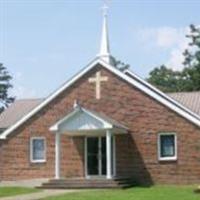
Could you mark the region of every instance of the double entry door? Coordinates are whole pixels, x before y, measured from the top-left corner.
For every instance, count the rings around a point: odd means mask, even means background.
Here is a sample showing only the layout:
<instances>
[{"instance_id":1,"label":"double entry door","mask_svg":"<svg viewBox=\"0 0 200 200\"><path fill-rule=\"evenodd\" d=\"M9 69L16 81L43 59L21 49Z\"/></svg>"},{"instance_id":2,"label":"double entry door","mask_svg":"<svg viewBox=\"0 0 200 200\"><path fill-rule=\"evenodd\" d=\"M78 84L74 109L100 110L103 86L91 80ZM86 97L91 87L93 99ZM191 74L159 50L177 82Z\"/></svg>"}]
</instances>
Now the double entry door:
<instances>
[{"instance_id":1,"label":"double entry door","mask_svg":"<svg viewBox=\"0 0 200 200\"><path fill-rule=\"evenodd\" d=\"M86 171L87 169L86 175L90 177L91 176L105 176L106 174L106 137L86 137Z\"/></svg>"}]
</instances>

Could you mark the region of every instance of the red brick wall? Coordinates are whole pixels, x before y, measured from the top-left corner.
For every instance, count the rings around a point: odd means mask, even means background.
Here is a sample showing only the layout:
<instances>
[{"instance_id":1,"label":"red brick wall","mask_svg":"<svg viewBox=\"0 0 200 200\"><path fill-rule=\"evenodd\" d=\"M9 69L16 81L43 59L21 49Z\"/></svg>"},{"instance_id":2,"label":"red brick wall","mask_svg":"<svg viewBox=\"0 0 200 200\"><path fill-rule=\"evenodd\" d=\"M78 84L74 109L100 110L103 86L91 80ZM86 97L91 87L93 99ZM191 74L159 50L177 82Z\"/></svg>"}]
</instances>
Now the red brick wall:
<instances>
[{"instance_id":1,"label":"red brick wall","mask_svg":"<svg viewBox=\"0 0 200 200\"><path fill-rule=\"evenodd\" d=\"M74 100L78 99L81 105L92 110L103 113L130 128L130 133L126 135L117 136L116 140L117 172L118 176L130 176L135 178L138 182L145 183L198 183L200 180L200 129L175 113L157 102L143 93L99 66L98 66L87 74L65 91L22 126L12 133L6 141L0 145L1 156L0 160L1 178L2 180L41 178L47 177L51 179L54 175L54 134L49 131L49 127L67 114L72 110ZM81 137L77 138L73 138L63 135L61 145L61 168L62 176L84 176L84 139ZM157 138L159 132L171 132L169 131L177 132L178 148L178 160L173 162L159 162L157 157ZM42 164L31 164L29 160L29 144L31 136L45 136L47 140L47 162ZM101 70L102 75L109 77L108 81L101 84L101 100L95 100L95 87L94 83L89 83L88 78L95 75L96 70Z\"/></svg>"}]
</instances>

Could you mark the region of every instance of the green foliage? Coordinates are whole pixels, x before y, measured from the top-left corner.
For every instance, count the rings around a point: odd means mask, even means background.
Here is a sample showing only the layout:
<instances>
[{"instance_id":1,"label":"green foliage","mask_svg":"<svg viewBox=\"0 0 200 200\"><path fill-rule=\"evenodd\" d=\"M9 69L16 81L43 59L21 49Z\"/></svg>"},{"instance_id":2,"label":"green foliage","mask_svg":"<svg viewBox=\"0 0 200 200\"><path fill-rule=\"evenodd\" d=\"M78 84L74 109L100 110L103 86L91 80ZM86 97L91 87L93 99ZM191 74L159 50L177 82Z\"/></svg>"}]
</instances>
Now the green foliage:
<instances>
[{"instance_id":1,"label":"green foliage","mask_svg":"<svg viewBox=\"0 0 200 200\"><path fill-rule=\"evenodd\" d=\"M181 73L177 71L173 71L172 69L168 69L166 66L162 65L161 67L157 68L150 72L150 75L148 79L148 82L156 86L162 91L165 92L172 92L181 91L182 89L182 85L180 80L181 74Z\"/></svg>"},{"instance_id":2,"label":"green foliage","mask_svg":"<svg viewBox=\"0 0 200 200\"><path fill-rule=\"evenodd\" d=\"M185 57L184 65L185 67L182 73L183 79L186 81L185 88L186 91L195 91L200 90L200 28L198 28L193 25L191 25L190 28L190 34L186 36L189 38L190 38L191 42L189 45L192 47L190 51L189 50L185 50L185 51L183 54Z\"/></svg>"},{"instance_id":3,"label":"green foliage","mask_svg":"<svg viewBox=\"0 0 200 200\"><path fill-rule=\"evenodd\" d=\"M184 67L185 68L181 71L175 71L165 66L158 67L154 69L150 72L149 77L147 81L154 85L164 92L171 92L192 91L196 91L200 90L200 28L198 28L191 24L190 29L190 34L185 37L189 37L191 41L189 45L190 45L190 49L186 49L183 53L185 59L183 63Z\"/></svg>"},{"instance_id":4,"label":"green foliage","mask_svg":"<svg viewBox=\"0 0 200 200\"><path fill-rule=\"evenodd\" d=\"M8 92L11 87L12 89L12 86L10 82L10 81L12 78L9 74L5 67L4 67L2 63L0 63L0 112L2 112L5 108L6 107L15 100L14 99L14 98L9 96Z\"/></svg>"},{"instance_id":5,"label":"green foliage","mask_svg":"<svg viewBox=\"0 0 200 200\"><path fill-rule=\"evenodd\" d=\"M113 57L114 66L120 70L121 71L123 71L129 68L130 66L131 65L125 64L125 63L121 61L116 59L116 58Z\"/></svg>"}]
</instances>

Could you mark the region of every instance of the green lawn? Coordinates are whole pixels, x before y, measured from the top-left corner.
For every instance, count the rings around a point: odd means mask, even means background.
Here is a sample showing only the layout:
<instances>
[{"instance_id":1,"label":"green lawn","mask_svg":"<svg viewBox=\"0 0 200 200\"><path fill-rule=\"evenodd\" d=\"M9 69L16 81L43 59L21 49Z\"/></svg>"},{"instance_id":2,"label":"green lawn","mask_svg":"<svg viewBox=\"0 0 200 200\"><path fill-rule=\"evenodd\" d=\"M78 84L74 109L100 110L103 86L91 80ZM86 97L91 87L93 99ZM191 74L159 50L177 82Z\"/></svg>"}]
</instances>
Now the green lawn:
<instances>
[{"instance_id":1,"label":"green lawn","mask_svg":"<svg viewBox=\"0 0 200 200\"><path fill-rule=\"evenodd\" d=\"M84 191L75 193L71 193L55 197L47 198L44 200L200 200L200 194L197 194L193 192L195 186L154 186L149 188L135 187L130 189L122 190L98 190Z\"/></svg>"},{"instance_id":2,"label":"green lawn","mask_svg":"<svg viewBox=\"0 0 200 200\"><path fill-rule=\"evenodd\" d=\"M13 196L23 194L31 193L40 191L40 190L32 188L18 187L0 187L0 197L11 196Z\"/></svg>"}]
</instances>

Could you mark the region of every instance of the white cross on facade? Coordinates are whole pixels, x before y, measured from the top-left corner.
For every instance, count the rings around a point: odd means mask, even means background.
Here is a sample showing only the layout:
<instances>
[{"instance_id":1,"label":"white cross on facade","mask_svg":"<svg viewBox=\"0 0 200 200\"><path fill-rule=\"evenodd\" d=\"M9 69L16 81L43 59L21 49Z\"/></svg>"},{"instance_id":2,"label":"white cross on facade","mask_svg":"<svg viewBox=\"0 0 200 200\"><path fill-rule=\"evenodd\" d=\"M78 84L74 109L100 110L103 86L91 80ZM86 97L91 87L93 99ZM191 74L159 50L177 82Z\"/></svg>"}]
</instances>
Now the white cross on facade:
<instances>
[{"instance_id":1,"label":"white cross on facade","mask_svg":"<svg viewBox=\"0 0 200 200\"><path fill-rule=\"evenodd\" d=\"M93 78L89 78L89 82L91 83L95 83L96 85L96 99L100 99L101 97L101 82L109 80L108 79L108 77L102 76L101 77L101 72L99 71L100 72L96 72L96 76Z\"/></svg>"}]
</instances>

